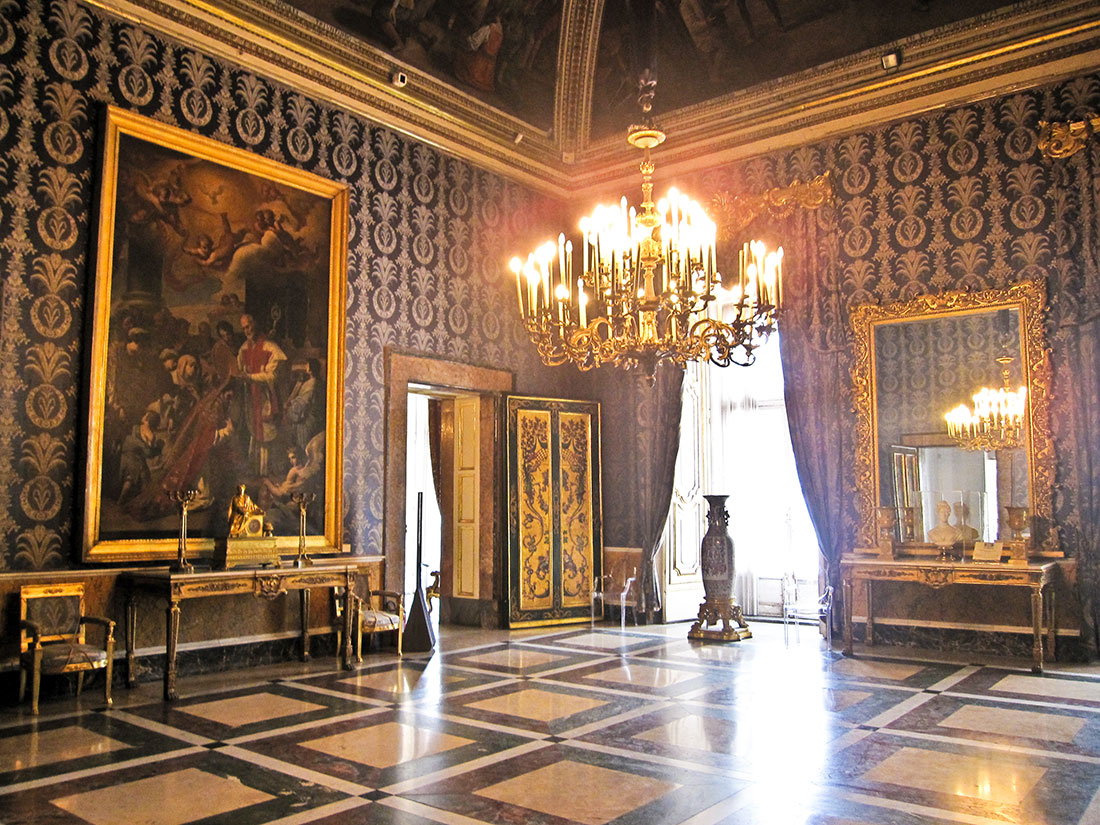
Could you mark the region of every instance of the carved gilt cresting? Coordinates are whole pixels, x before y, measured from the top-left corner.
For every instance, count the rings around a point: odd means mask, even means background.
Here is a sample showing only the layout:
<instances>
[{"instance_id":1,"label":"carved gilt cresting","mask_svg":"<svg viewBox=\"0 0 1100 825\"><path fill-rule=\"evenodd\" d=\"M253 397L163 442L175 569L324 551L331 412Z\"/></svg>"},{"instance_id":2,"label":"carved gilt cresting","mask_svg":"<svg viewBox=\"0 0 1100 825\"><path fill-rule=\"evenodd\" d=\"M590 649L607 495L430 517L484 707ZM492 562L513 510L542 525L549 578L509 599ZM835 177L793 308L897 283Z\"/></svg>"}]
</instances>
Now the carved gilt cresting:
<instances>
[{"instance_id":1,"label":"carved gilt cresting","mask_svg":"<svg viewBox=\"0 0 1100 825\"><path fill-rule=\"evenodd\" d=\"M773 218L789 217L796 208L818 209L833 198L833 186L830 172L826 172L807 182L795 180L789 186L772 188L758 195L748 195L726 191L717 193L712 200L712 210L721 237L726 238L743 230L759 216L766 214Z\"/></svg>"},{"instance_id":2,"label":"carved gilt cresting","mask_svg":"<svg viewBox=\"0 0 1100 825\"><path fill-rule=\"evenodd\" d=\"M1039 122L1040 129L1038 145L1042 156L1053 159L1061 159L1070 157L1085 147L1089 139L1100 131L1100 115L1091 115L1084 120L1069 122Z\"/></svg>"},{"instance_id":3,"label":"carved gilt cresting","mask_svg":"<svg viewBox=\"0 0 1100 825\"><path fill-rule=\"evenodd\" d=\"M854 336L855 354L852 369L853 397L856 419L855 470L859 519L858 546L873 546L876 541L876 512L883 503L879 500L880 480L879 454L875 397L874 330L876 324L1007 308L1018 309L1020 316L1020 344L1021 364L1028 389L1029 411L1026 433L1031 507L1031 526L1035 550L1055 553L1058 548L1058 536L1053 521L1054 449L1049 420L1052 373L1044 337L1043 323L1046 301L1045 283L1040 280L1029 280L1014 284L1005 289L923 295L908 301L884 305L860 305L852 311L851 322Z\"/></svg>"}]
</instances>

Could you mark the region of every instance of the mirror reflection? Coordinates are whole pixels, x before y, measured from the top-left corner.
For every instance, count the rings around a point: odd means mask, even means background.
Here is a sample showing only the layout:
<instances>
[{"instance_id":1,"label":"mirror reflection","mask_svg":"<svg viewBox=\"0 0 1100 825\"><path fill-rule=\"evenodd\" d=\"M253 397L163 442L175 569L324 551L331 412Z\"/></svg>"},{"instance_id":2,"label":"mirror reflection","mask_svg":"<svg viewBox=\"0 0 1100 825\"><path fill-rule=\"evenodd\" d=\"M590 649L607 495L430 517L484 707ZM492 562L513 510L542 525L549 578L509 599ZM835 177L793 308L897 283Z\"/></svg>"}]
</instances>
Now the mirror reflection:
<instances>
[{"instance_id":1,"label":"mirror reflection","mask_svg":"<svg viewBox=\"0 0 1100 825\"><path fill-rule=\"evenodd\" d=\"M872 325L875 419L880 504L897 508L896 539L907 544L972 545L976 541L1007 540L1017 535L1007 524L1013 508L1026 508L1030 500L1028 460L1025 446L998 449L966 448L949 436L944 414L962 404L971 405L973 395L983 388L1017 387L1026 383L1021 358L1021 319L1019 307L1003 307L880 322Z\"/></svg>"}]
</instances>

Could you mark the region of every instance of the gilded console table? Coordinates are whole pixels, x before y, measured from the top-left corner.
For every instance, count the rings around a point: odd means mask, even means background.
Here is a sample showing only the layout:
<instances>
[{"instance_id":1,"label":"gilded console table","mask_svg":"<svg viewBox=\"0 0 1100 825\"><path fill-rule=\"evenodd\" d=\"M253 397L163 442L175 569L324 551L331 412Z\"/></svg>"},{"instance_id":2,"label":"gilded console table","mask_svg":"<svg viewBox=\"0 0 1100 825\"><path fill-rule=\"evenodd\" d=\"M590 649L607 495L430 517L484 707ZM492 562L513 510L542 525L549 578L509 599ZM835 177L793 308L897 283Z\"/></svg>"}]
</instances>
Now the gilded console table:
<instances>
[{"instance_id":1,"label":"gilded console table","mask_svg":"<svg viewBox=\"0 0 1100 825\"><path fill-rule=\"evenodd\" d=\"M1054 589L1049 587L1060 569L1067 570L1076 563L1072 560L1050 560L1020 565L974 562L947 562L929 558L916 558L888 560L847 555L841 559L841 574L844 598L844 653L853 656L852 616L854 581L865 581L867 594L866 643L873 646L873 581L914 582L938 589L954 584L1029 588L1031 597L1031 621L1033 633L1033 672L1041 674L1043 667L1043 619L1047 615L1047 642L1052 658L1054 654L1055 636Z\"/></svg>"},{"instance_id":2,"label":"gilded console table","mask_svg":"<svg viewBox=\"0 0 1100 825\"><path fill-rule=\"evenodd\" d=\"M356 579L361 569L365 572L367 561L342 562L330 564L319 562L311 566L262 569L244 569L183 573L160 570L129 573L126 578L130 588L126 617L127 685L132 687L135 680L134 665L137 619L136 594L142 590L167 599L166 622L166 660L164 676L164 697L166 701L177 700L176 677L176 659L182 602L189 599L224 596L245 595L271 600L292 591L298 591L300 600L302 660L309 661L309 594L311 588L344 587L343 632L342 636L341 663L346 670L352 667L351 646L351 600Z\"/></svg>"}]
</instances>

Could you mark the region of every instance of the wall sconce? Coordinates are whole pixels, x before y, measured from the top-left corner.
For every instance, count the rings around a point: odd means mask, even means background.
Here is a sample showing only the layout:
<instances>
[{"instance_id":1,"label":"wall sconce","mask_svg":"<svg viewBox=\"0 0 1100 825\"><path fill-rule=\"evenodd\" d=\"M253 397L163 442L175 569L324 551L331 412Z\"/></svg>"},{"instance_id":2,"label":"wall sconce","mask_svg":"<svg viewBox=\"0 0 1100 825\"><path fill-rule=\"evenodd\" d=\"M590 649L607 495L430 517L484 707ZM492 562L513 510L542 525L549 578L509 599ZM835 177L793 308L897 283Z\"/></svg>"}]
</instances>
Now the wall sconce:
<instances>
[{"instance_id":1,"label":"wall sconce","mask_svg":"<svg viewBox=\"0 0 1100 825\"><path fill-rule=\"evenodd\" d=\"M888 73L892 73L898 69L901 63L902 57L900 50L895 50L886 53L881 56L881 64L884 71Z\"/></svg>"}]
</instances>

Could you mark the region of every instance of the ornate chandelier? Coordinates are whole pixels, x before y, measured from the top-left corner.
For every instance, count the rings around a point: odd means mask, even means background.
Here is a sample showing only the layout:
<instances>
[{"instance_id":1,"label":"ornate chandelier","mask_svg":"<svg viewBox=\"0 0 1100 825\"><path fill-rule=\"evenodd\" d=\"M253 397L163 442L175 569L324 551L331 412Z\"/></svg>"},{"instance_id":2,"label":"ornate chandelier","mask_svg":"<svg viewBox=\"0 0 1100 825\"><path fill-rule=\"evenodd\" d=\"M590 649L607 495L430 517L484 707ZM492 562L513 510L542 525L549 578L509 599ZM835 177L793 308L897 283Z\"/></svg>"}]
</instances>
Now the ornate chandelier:
<instances>
[{"instance_id":1,"label":"ornate chandelier","mask_svg":"<svg viewBox=\"0 0 1100 825\"><path fill-rule=\"evenodd\" d=\"M1010 389L1010 375L1009 366L1014 358L1010 356L1002 356L996 359L1002 366L1003 387L996 389L984 387L973 395L973 410L963 404L945 414L949 435L965 450L989 450L1012 449L1022 444L1023 426L1027 403L1027 386L1021 386L1016 390Z\"/></svg>"},{"instance_id":2,"label":"ornate chandelier","mask_svg":"<svg viewBox=\"0 0 1100 825\"><path fill-rule=\"evenodd\" d=\"M641 210L629 207L625 196L617 206L600 206L581 222L581 270L575 274L573 244L562 234L530 253L525 260L512 258L520 313L543 362L551 366L572 362L583 371L606 364L641 369L651 385L659 362L670 361L684 367L688 361L708 359L719 366L752 364L755 350L774 330L781 299L782 248L770 253L759 240L746 244L740 254L738 282L725 306L725 319L717 317L716 291L723 285L716 258L716 226L697 203L673 189L656 204L653 200L651 149L664 142L665 134L653 124L651 113L655 81L645 74L640 84L643 124L630 126L627 140L634 147L643 149Z\"/></svg>"}]
</instances>

